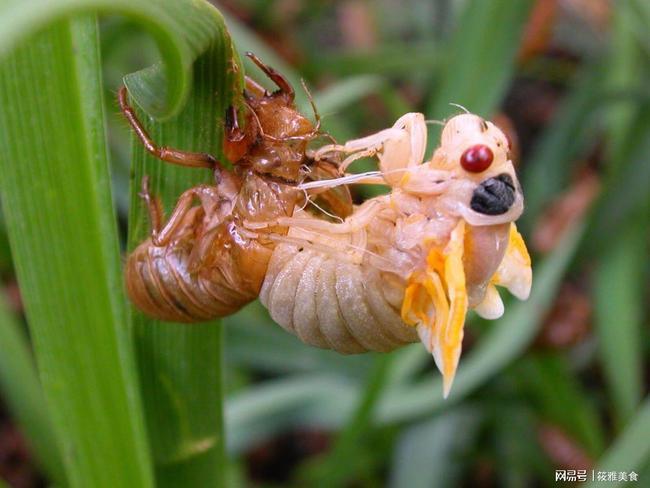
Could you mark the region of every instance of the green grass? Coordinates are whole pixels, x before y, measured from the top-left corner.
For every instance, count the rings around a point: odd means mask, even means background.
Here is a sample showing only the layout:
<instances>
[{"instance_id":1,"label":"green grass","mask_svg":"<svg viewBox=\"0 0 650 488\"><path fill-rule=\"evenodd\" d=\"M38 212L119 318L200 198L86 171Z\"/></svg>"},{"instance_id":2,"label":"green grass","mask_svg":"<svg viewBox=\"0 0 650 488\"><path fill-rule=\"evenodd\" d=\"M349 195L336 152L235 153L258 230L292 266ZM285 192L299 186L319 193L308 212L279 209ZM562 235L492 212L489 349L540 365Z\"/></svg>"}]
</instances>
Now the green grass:
<instances>
[{"instance_id":1,"label":"green grass","mask_svg":"<svg viewBox=\"0 0 650 488\"><path fill-rule=\"evenodd\" d=\"M92 16L56 23L3 61L0 77L0 103L3 107L0 132L3 149L2 196L13 255L24 298L39 369L69 483L74 486L147 485L152 484L143 420L138 394L121 283L117 238L109 190L99 73L96 21Z\"/></svg>"},{"instance_id":2,"label":"green grass","mask_svg":"<svg viewBox=\"0 0 650 488\"><path fill-rule=\"evenodd\" d=\"M3 392L9 409L29 439L30 448L49 478L61 484L65 481L61 456L49 413L45 406L45 401L28 341L22 326L9 310L3 299L0 299L0 343L3 347L3 353L0 357L0 388Z\"/></svg>"},{"instance_id":3,"label":"green grass","mask_svg":"<svg viewBox=\"0 0 650 488\"><path fill-rule=\"evenodd\" d=\"M150 427L148 440L143 405L156 404L152 391L139 392L132 332L122 285L117 231L110 193L96 19L84 13L73 20L57 20L80 10L110 10L131 15L154 33L166 63L128 80L138 102L155 114L170 116L178 111L196 85L189 70L196 58L205 54L212 63L220 84L225 87L225 65L231 60L231 45L219 14L204 2L33 2L5 2L1 8L3 58L0 73L2 164L2 195L13 256L22 290L40 375L68 484L75 486L153 486L153 464L158 472L160 458L150 453L159 432ZM194 435L207 435L206 431L192 432L194 422L203 427L206 408L214 410L209 427L210 450L218 454L209 463L216 469L206 470L203 462L184 467L183 477L201 476L204 483L216 484L223 479L223 431L220 418L221 394L217 388L201 412L182 413L190 431L183 431L173 449L191 451ZM210 358L212 386L220 384L219 337L211 341L215 348L198 354ZM154 364L150 354L158 356L157 342L136 342L138 352L147 351L146 364ZM185 371L185 349L175 348L181 362L168 366L167 374ZM228 90L221 89L222 97L205 109L222 109ZM52 24L25 43L28 33ZM158 415L158 422L173 422ZM200 351L211 343L201 341ZM164 411L171 418L177 412ZM216 130L212 140L219 141Z\"/></svg>"},{"instance_id":4,"label":"green grass","mask_svg":"<svg viewBox=\"0 0 650 488\"><path fill-rule=\"evenodd\" d=\"M640 473L643 468L647 466L650 450L647 440L650 435L650 399L646 399L637 410L622 433L605 453L599 461L596 470L601 471L620 471ZM592 482L587 486L611 486L613 483L604 483ZM620 483L617 485L622 485L625 483Z\"/></svg>"}]
</instances>

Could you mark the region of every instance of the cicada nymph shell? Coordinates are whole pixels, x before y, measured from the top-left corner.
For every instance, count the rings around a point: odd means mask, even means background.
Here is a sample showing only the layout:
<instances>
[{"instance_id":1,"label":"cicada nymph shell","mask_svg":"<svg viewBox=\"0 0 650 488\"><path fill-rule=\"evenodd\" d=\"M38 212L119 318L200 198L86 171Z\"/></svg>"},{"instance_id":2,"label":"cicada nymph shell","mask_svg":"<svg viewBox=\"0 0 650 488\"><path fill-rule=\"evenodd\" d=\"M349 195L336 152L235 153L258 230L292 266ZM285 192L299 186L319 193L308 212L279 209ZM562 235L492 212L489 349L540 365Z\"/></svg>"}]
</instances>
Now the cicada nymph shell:
<instances>
[{"instance_id":1,"label":"cicada nymph shell","mask_svg":"<svg viewBox=\"0 0 650 488\"><path fill-rule=\"evenodd\" d=\"M160 160L186 166L213 169L216 183L195 186L182 194L167 222L163 226L161 204L149 193L145 178L142 194L148 205L153 228L152 234L128 256L125 273L127 291L132 302L147 315L162 320L180 322L199 322L232 314L258 296L277 237L287 234L287 227L273 226L251 232L245 227L280 217L290 217L310 193L296 187L301 181L312 179L320 180L335 176L338 161L327 158L317 161L307 155L308 144L323 135L319 129L318 113L316 126L296 109L293 88L283 76L248 52L248 55L277 86L271 94L247 76L242 106L239 111L232 107L227 111L224 151L235 168L229 173L213 156L156 146L129 107L125 87L120 91L119 100L123 112L147 150ZM313 191L340 217L352 211L351 196L345 186Z\"/></svg>"},{"instance_id":2,"label":"cicada nymph shell","mask_svg":"<svg viewBox=\"0 0 650 488\"><path fill-rule=\"evenodd\" d=\"M260 299L276 322L308 344L341 352L388 351L405 344L420 340L432 355L443 376L445 397L449 392L460 357L466 313L471 308L485 318L493 319L503 315L504 308L496 286L504 286L520 299L526 299L530 291L532 275L528 252L514 222L523 212L523 196L509 154L507 137L495 125L473 114L458 115L446 123L441 136L441 143L430 160L424 161L426 126L423 114L409 113L400 118L393 127L362 139L350 141L343 145L327 145L314 153L316 159L335 154L346 156L341 165L341 171L360 156L377 155L380 171L356 175L346 174L335 180L305 183L303 189L344 184L382 183L391 186L392 192L366 201L341 223L326 222L302 211L267 223L270 227L280 225L289 228L288 235L278 237L260 293Z\"/></svg>"}]
</instances>

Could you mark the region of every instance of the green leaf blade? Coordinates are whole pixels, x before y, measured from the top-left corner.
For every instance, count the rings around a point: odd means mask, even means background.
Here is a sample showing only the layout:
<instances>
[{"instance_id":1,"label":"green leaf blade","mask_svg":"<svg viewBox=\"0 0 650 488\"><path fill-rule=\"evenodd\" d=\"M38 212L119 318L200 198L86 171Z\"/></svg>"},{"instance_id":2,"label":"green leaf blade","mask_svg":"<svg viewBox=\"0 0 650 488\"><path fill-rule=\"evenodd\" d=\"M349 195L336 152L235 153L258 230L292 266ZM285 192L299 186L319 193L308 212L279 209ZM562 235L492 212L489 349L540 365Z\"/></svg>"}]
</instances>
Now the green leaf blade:
<instances>
[{"instance_id":1,"label":"green leaf blade","mask_svg":"<svg viewBox=\"0 0 650 488\"><path fill-rule=\"evenodd\" d=\"M468 2L457 29L449 44L442 78L429 104L427 115L440 120L459 112L459 108L449 104L460 104L471 112L486 117L490 117L507 89L514 66L515 58L524 26L533 3L531 0L512 2L501 0L486 0L478 2ZM430 130L429 149L437 145L440 127L433 126Z\"/></svg>"},{"instance_id":2,"label":"green leaf blade","mask_svg":"<svg viewBox=\"0 0 650 488\"><path fill-rule=\"evenodd\" d=\"M633 416L623 432L613 443L598 462L596 471L637 472L643 468L650 458L650 444L648 440L650 436L650 398L647 398ZM602 486L624 486L629 483L621 482L616 483L592 481L587 486L591 488ZM639 482L644 483L643 479L639 477Z\"/></svg>"},{"instance_id":3,"label":"green leaf blade","mask_svg":"<svg viewBox=\"0 0 650 488\"><path fill-rule=\"evenodd\" d=\"M32 452L49 477L57 483L63 485L66 479L63 469L63 464L50 416L45 404L45 400L28 342L18 322L8 309L1 296L0 299L0 346L3 352L0 356L0 389L4 400L28 439Z\"/></svg>"},{"instance_id":4,"label":"green leaf blade","mask_svg":"<svg viewBox=\"0 0 650 488\"><path fill-rule=\"evenodd\" d=\"M225 486L225 439L223 423L223 330L219 321L203 324L178 324L158 322L135 312L133 318L141 380L150 441L153 451L157 484L161 486L177 486L181 481L192 486ZM177 118L166 122L152 122L142 110L137 110L139 119L144 123L157 144L186 150L207 152L222 160L223 119L226 109L241 86L240 71L232 68L239 63L228 33L222 23L219 37L197 61L193 73L194 82L186 105ZM210 171L179 167L159 161L148 154L138 140L134 140L131 203L129 222L129 249L133 249L151 233L147 209L139 196L143 175L149 176L151 193L162 199L168 214L182 192L200 183L214 184L214 177ZM130 88L150 76L150 70L127 76Z\"/></svg>"},{"instance_id":5,"label":"green leaf blade","mask_svg":"<svg viewBox=\"0 0 650 488\"><path fill-rule=\"evenodd\" d=\"M223 20L219 12L207 2L202 0L184 0L180 1L160 0L145 1L116 0L5 0L0 6L0 60L28 38L54 22L89 12L125 15L140 23L157 41L163 62L143 84L132 87L137 100L149 113L160 119L167 119L177 114L183 106L191 85L191 65L210 45L219 35Z\"/></svg>"},{"instance_id":6,"label":"green leaf blade","mask_svg":"<svg viewBox=\"0 0 650 488\"><path fill-rule=\"evenodd\" d=\"M106 150L103 144L103 118L100 86L96 73L99 63L95 18L57 23L5 60L0 69L0 134L3 166L0 179L3 201L13 251L42 380L56 430L62 446L68 481L73 486L151 485L151 480L142 418L140 412L123 302L120 298L121 284L117 238L108 184Z\"/></svg>"}]
</instances>

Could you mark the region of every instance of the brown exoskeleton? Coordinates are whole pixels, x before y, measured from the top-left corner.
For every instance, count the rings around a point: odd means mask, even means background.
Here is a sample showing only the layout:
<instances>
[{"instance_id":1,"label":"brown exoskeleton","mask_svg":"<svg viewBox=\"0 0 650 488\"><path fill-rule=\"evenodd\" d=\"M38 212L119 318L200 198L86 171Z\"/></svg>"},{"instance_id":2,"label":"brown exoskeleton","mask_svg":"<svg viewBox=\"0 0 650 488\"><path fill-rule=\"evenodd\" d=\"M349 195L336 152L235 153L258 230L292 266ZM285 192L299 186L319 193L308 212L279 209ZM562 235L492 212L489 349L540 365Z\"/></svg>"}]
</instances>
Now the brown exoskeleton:
<instances>
[{"instance_id":1,"label":"brown exoskeleton","mask_svg":"<svg viewBox=\"0 0 650 488\"><path fill-rule=\"evenodd\" d=\"M198 322L231 314L258 296L275 244L273 237L286 235L287 228L276 226L252 233L243 226L243 222L264 222L282 217L291 217L295 208L305 202L306 192L296 187L305 179L319 179L335 174L337 167L333 161L317 161L307 156L308 144L321 135L317 111L315 125L295 108L293 88L283 76L263 63L251 53L246 54L279 88L271 94L247 76L244 94L245 109L240 116L245 122L242 129L236 108L231 107L226 114L224 152L234 166L234 172L226 171L215 157L207 154L182 151L155 145L128 104L126 88L121 88L119 95L120 107L137 136L152 155L164 161L185 166L214 169L215 184L196 186L184 192L164 226L160 203L150 195L145 177L141 195L147 203L153 228L150 238L143 242L129 255L125 270L127 291L134 304L146 314L162 320L182 322ZM334 212L344 217L352 211L350 195L344 186L335 192L319 190L320 196Z\"/></svg>"}]
</instances>

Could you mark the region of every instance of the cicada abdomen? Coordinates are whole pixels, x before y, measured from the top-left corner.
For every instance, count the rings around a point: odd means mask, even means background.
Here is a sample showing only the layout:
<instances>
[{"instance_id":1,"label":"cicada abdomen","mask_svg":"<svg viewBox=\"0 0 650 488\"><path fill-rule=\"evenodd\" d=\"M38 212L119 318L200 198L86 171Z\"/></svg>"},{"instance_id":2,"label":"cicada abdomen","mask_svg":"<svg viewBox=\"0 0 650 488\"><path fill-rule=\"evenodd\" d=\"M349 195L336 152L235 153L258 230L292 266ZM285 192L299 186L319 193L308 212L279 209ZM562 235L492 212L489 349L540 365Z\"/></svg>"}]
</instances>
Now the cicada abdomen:
<instances>
[{"instance_id":1,"label":"cicada abdomen","mask_svg":"<svg viewBox=\"0 0 650 488\"><path fill-rule=\"evenodd\" d=\"M241 218L252 220L282 215L290 216L300 194L294 189L280 188L262 178L249 175L242 183L235 180L228 184L223 181L217 186L199 186L186 191L181 197L167 225L137 247L128 257L126 268L127 291L132 301L146 314L162 320L182 322L196 322L229 315L257 297L275 242L264 238L264 231L252 235L240 228ZM270 229L266 232L282 233L284 229ZM193 200L199 200L200 206L193 206Z\"/></svg>"},{"instance_id":2,"label":"cicada abdomen","mask_svg":"<svg viewBox=\"0 0 650 488\"><path fill-rule=\"evenodd\" d=\"M286 330L297 335L304 343L348 354L372 351L386 352L417 340L417 333L415 329L404 324L400 316L402 296L399 292L399 285L390 281L399 278L374 266L362 256L358 256L348 247L350 243L347 235L329 235L324 239L312 234L292 229L289 237L308 240L305 245L284 243L276 246L260 295L260 300L268 309L272 318Z\"/></svg>"}]
</instances>

